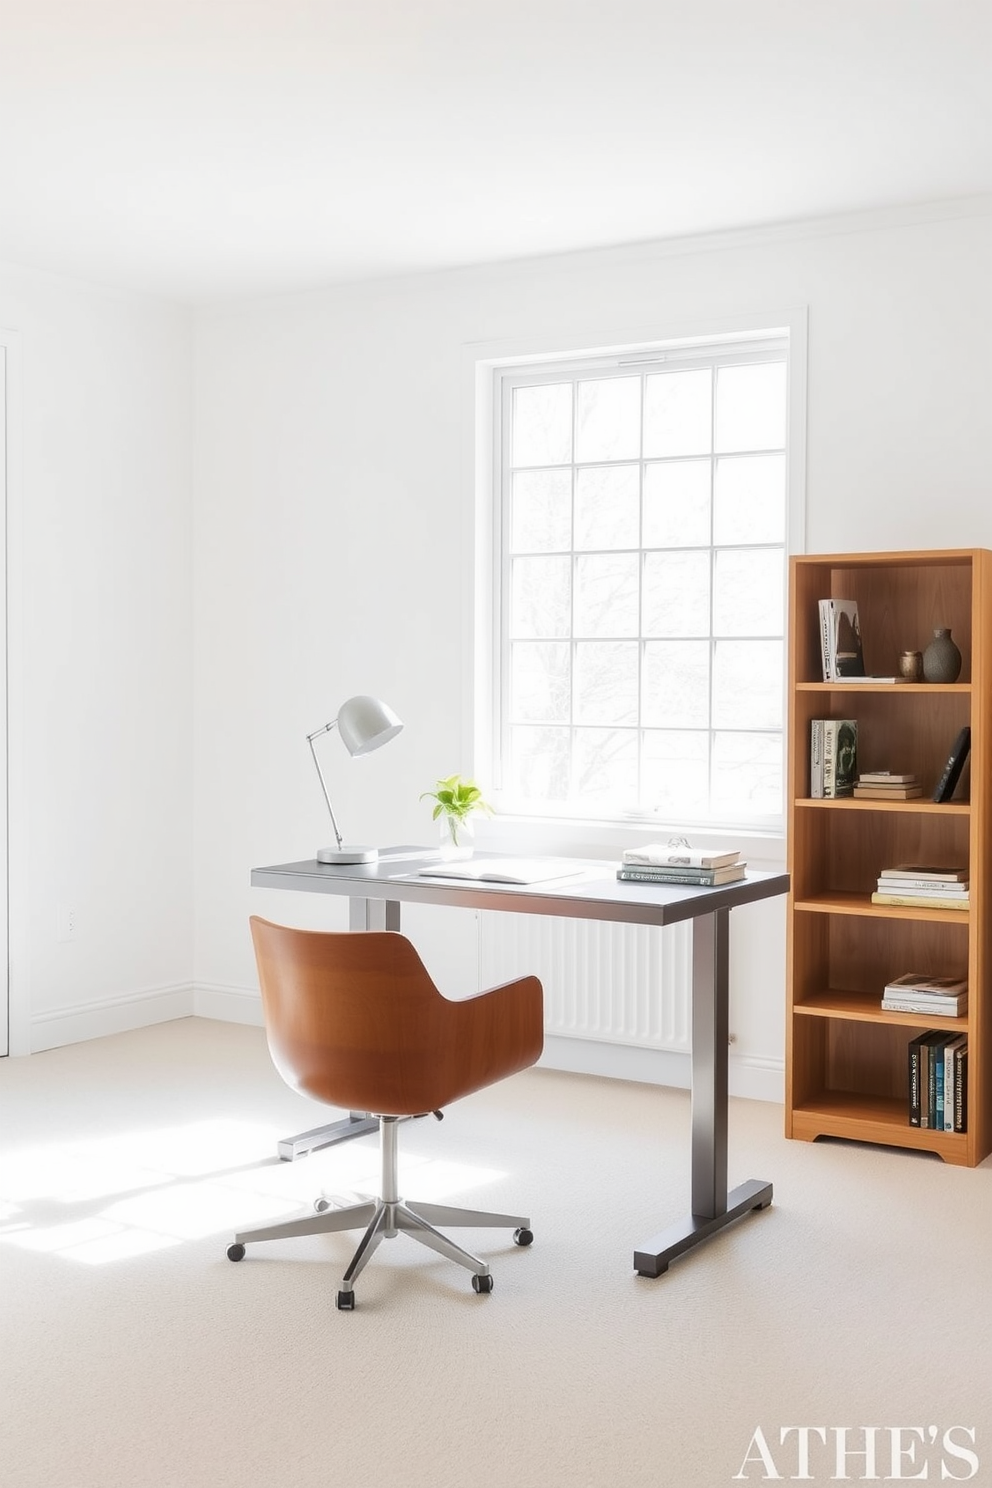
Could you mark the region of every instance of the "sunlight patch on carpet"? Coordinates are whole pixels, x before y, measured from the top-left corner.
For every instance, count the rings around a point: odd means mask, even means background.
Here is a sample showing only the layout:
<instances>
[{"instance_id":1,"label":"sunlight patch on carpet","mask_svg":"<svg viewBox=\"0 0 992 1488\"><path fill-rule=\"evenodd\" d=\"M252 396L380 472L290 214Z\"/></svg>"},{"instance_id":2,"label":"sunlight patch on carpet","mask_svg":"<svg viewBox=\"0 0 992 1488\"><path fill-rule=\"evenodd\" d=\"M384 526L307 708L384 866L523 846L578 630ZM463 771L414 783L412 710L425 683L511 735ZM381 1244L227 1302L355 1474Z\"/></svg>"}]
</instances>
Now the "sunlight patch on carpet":
<instances>
[{"instance_id":1,"label":"sunlight patch on carpet","mask_svg":"<svg viewBox=\"0 0 992 1488\"><path fill-rule=\"evenodd\" d=\"M378 1150L364 1142L333 1147L296 1163L279 1162L271 1156L279 1133L268 1127L224 1118L89 1140L25 1147L0 1159L0 1244L96 1266L122 1260L217 1234L231 1233L297 1214L321 1195L341 1204L378 1191ZM410 1154L401 1162L405 1193L416 1200L436 1202L502 1180L503 1172L467 1164Z\"/></svg>"}]
</instances>

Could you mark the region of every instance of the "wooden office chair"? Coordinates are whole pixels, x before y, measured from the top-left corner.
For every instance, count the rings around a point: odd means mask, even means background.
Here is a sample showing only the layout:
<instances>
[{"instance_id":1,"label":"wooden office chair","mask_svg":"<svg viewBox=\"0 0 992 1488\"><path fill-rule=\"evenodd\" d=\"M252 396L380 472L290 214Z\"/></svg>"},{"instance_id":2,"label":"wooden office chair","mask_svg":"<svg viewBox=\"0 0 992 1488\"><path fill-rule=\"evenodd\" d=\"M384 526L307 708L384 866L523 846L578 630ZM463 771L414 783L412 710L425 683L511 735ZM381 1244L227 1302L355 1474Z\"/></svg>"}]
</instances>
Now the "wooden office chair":
<instances>
[{"instance_id":1,"label":"wooden office chair","mask_svg":"<svg viewBox=\"0 0 992 1488\"><path fill-rule=\"evenodd\" d=\"M534 1064L543 1048L543 991L537 977L529 976L457 1002L441 995L411 943L397 932L314 932L285 927L252 916L250 922L260 982L268 1045L276 1068L290 1086L313 1098L347 1110L368 1112L378 1117L381 1155L381 1196L341 1208L331 1208L322 1197L315 1202L316 1215L238 1233L227 1253L232 1262L243 1259L248 1242L367 1227L336 1296L339 1310L354 1309L354 1283L383 1238L402 1232L472 1271L475 1292L489 1293L494 1283L488 1265L447 1238L434 1225L512 1228L517 1245L531 1244L529 1218L402 1200L398 1193L397 1126L400 1119L427 1114Z\"/></svg>"}]
</instances>

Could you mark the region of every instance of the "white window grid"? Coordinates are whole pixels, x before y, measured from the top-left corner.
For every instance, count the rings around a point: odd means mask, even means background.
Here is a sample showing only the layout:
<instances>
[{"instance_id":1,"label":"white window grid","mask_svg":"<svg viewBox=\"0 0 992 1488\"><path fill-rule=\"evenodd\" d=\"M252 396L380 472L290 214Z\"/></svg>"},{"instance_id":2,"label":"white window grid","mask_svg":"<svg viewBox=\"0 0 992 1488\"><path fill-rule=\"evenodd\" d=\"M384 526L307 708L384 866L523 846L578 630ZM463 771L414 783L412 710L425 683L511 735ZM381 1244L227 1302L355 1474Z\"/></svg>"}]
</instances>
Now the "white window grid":
<instances>
[{"instance_id":1,"label":"white window grid","mask_svg":"<svg viewBox=\"0 0 992 1488\"><path fill-rule=\"evenodd\" d=\"M572 386L572 459L560 465L535 468L571 470L572 502L572 545L556 554L541 549L540 556L568 556L572 563L573 581L570 587L571 616L567 640L571 650L571 676L575 675L576 650L585 638L575 636L575 565L598 550L574 547L575 476L579 470L613 463L639 466L639 547L608 549L610 556L634 552L640 556L638 651L637 723L609 725L617 733L627 732L640 738L646 728L642 716L642 685L646 638L643 632L644 585L643 570L646 555L654 550L643 543L644 481L645 465L708 458L710 470L710 543L665 547L664 552L710 552L709 696L707 732L711 770L715 734L734 731L713 724L714 653L720 637L714 634L713 615L714 594L713 571L719 552L762 550L779 554L785 572L790 541L787 526L781 542L719 544L713 541L714 483L718 460L736 452L716 448L716 397L710 399L710 446L707 454L662 456L645 454L644 443L644 397L650 374L708 367L715 379L720 368L768 363L788 364L789 336L778 333L735 338L725 344L706 341L695 345L602 356L592 354L495 368L493 424L497 499L494 503L494 589L493 661L494 787L506 808L530 814L576 816L577 801L533 803L510 798L505 770L510 748L510 632L512 559L529 555L511 552L510 531L512 475L532 467L512 465L512 397L518 388L570 382ZM578 386L582 381L632 377L639 374L641 395L640 446L637 454L611 460L575 460ZM747 734L764 733L781 748L784 731L784 668L785 616L784 603L779 636L762 635L755 640L780 640L783 648L782 723L774 728L747 727ZM748 824L760 830L781 830L785 800L776 813L746 817ZM569 688L569 715L559 726L568 730L573 760L575 732L585 726L576 721L574 686ZM747 456L788 455L784 444L762 449L747 448ZM625 807L624 815L652 816L649 802L637 808ZM638 801L642 800L643 755L637 748ZM599 816L602 811L582 807L582 815ZM668 810L664 819L678 824L680 817ZM608 642L612 637L597 635L595 640ZM699 825L719 825L715 818ZM786 525L790 505L786 492Z\"/></svg>"}]
</instances>

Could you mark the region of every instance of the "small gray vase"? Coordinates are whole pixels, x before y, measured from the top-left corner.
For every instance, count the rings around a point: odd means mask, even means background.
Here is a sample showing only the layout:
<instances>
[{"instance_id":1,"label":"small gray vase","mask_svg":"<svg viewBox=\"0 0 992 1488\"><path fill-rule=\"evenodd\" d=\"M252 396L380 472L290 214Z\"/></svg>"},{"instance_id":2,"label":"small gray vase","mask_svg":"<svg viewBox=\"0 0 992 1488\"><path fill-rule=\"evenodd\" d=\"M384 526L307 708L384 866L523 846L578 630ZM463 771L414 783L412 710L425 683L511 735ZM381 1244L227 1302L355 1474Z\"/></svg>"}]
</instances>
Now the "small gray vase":
<instances>
[{"instance_id":1,"label":"small gray vase","mask_svg":"<svg viewBox=\"0 0 992 1488\"><path fill-rule=\"evenodd\" d=\"M950 683L956 681L960 673L962 661L960 650L953 640L949 628L935 628L932 640L923 652L923 674L926 681L932 683Z\"/></svg>"}]
</instances>

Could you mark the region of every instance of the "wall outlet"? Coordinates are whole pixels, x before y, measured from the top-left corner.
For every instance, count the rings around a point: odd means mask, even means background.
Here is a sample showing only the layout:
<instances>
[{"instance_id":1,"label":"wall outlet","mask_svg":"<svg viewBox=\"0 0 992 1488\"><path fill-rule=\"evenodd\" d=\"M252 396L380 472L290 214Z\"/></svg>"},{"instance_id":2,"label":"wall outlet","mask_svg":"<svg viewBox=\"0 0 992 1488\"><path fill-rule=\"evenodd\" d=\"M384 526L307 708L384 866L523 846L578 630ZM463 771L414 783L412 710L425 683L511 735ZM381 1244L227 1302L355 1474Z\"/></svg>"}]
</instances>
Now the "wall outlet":
<instances>
[{"instance_id":1,"label":"wall outlet","mask_svg":"<svg viewBox=\"0 0 992 1488\"><path fill-rule=\"evenodd\" d=\"M76 931L77 913L73 905L59 904L57 908L57 938L61 943L74 939Z\"/></svg>"}]
</instances>

